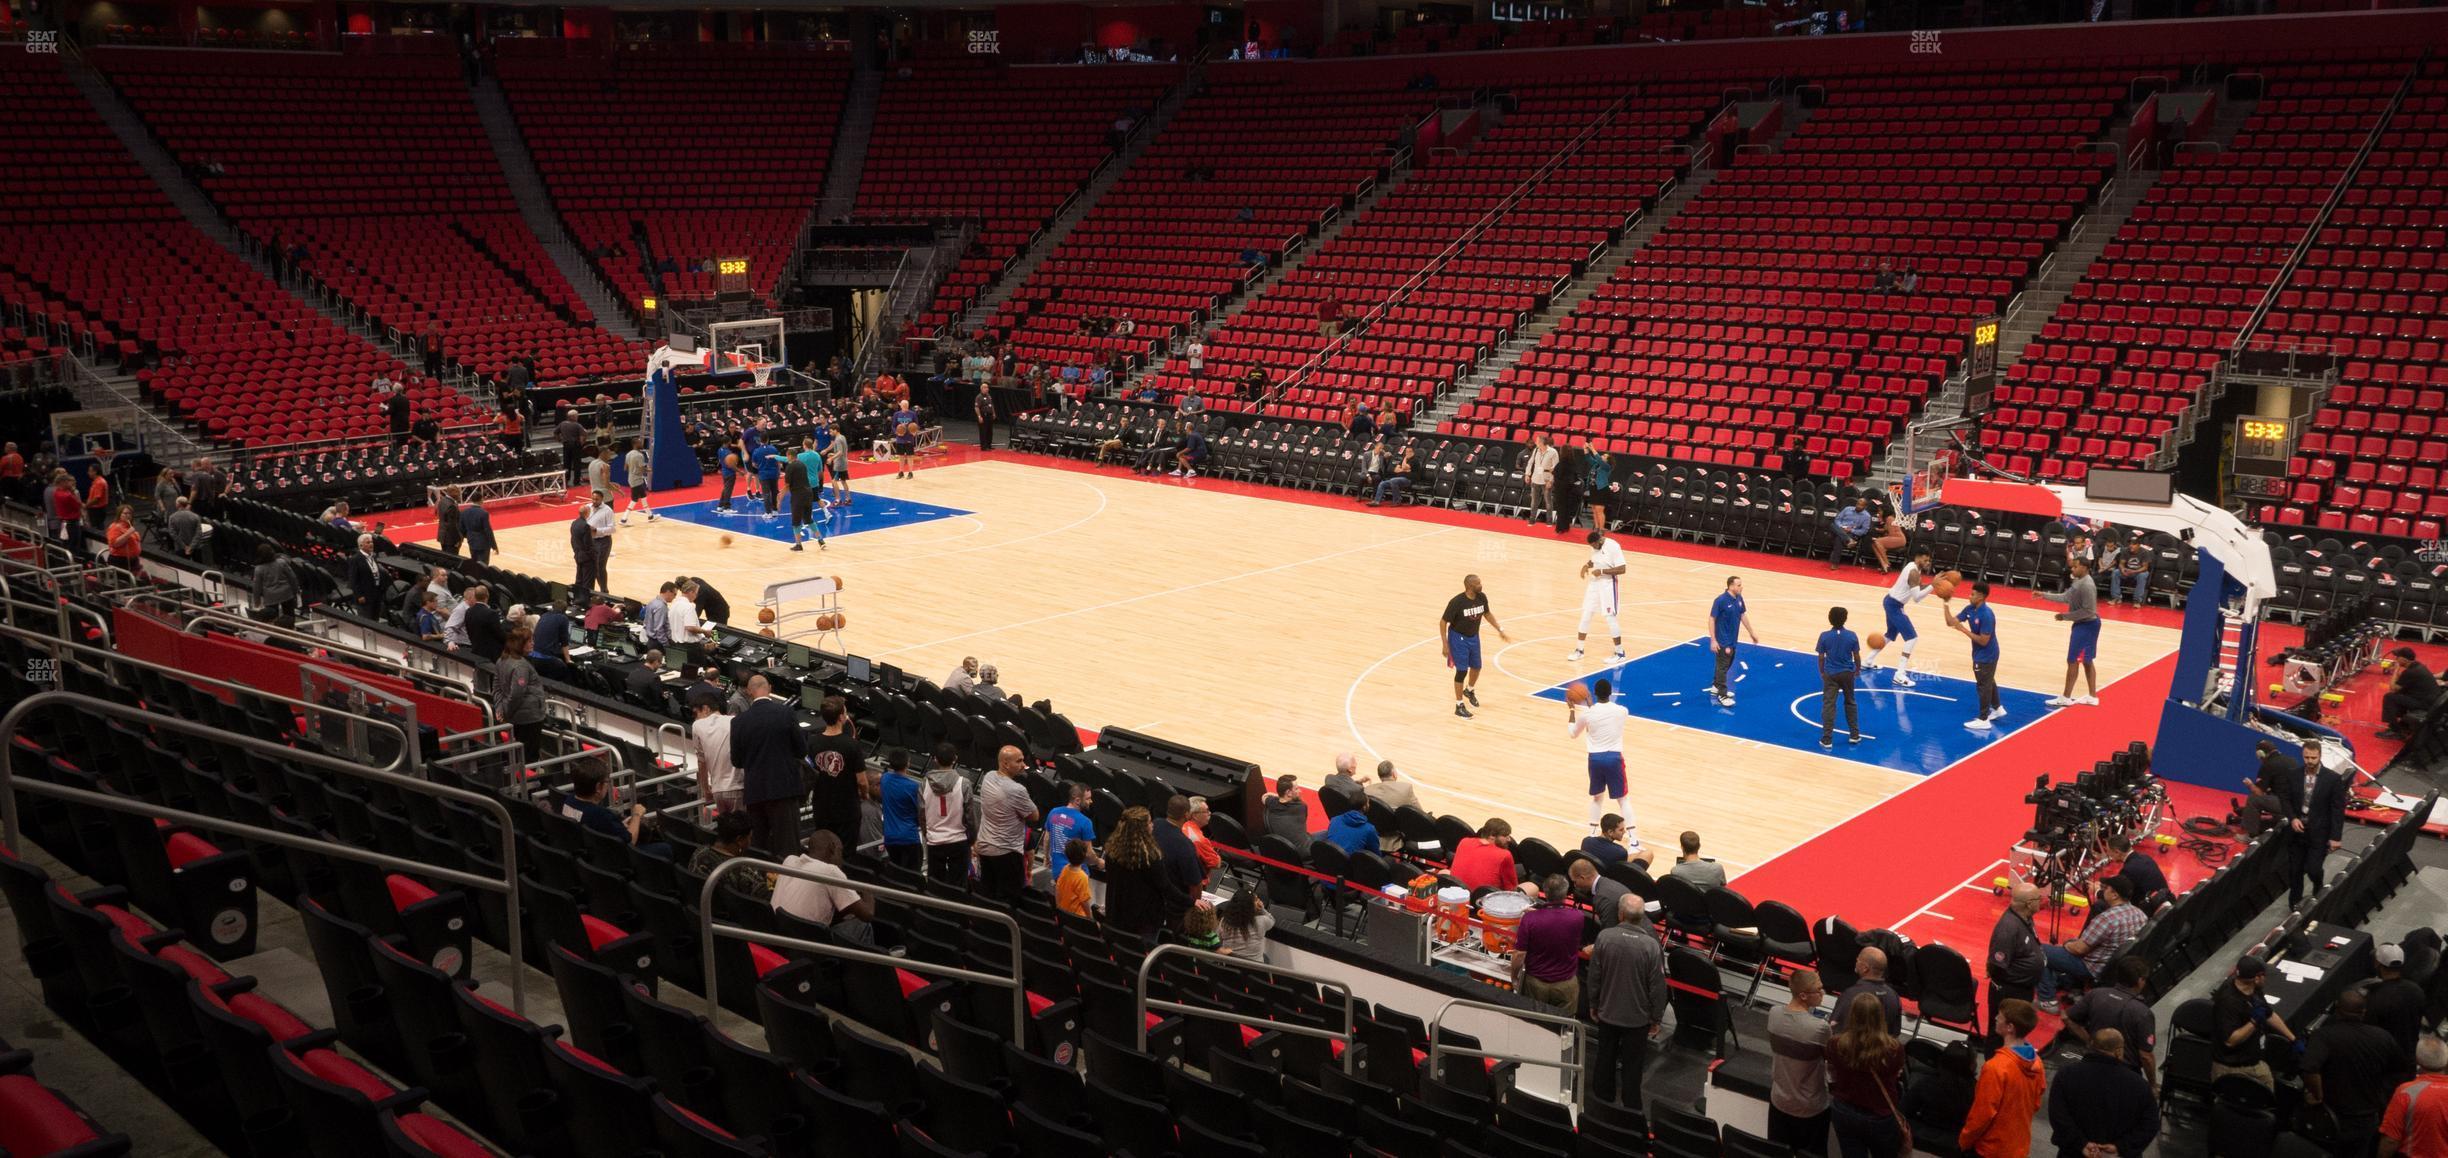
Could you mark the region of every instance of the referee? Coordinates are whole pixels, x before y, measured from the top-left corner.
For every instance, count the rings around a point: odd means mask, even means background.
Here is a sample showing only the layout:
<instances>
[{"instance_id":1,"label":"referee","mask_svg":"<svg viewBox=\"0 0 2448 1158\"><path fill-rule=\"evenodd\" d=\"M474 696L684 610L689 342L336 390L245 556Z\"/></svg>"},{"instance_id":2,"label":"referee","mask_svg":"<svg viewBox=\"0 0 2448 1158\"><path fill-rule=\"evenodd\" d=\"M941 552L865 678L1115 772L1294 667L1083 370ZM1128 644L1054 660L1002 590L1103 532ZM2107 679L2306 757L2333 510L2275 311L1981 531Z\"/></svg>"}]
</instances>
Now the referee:
<instances>
[{"instance_id":1,"label":"referee","mask_svg":"<svg viewBox=\"0 0 2448 1158\"><path fill-rule=\"evenodd\" d=\"M1758 644L1756 632L1748 622L1742 579L1738 576L1728 576L1723 592L1712 603L1709 613L1711 638L1715 661L1711 694L1720 707L1733 707L1734 697L1727 683L1727 676L1735 660L1738 633L1747 635L1753 644Z\"/></svg>"},{"instance_id":2,"label":"referee","mask_svg":"<svg viewBox=\"0 0 2448 1158\"><path fill-rule=\"evenodd\" d=\"M1454 672L1454 714L1462 718L1472 718L1470 707L1479 704L1474 689L1483 664L1479 631L1482 622L1495 629L1501 639L1511 642L1492 613L1479 576L1471 574L1463 578L1464 591L1450 599L1440 619L1439 626L1445 660Z\"/></svg>"}]
</instances>

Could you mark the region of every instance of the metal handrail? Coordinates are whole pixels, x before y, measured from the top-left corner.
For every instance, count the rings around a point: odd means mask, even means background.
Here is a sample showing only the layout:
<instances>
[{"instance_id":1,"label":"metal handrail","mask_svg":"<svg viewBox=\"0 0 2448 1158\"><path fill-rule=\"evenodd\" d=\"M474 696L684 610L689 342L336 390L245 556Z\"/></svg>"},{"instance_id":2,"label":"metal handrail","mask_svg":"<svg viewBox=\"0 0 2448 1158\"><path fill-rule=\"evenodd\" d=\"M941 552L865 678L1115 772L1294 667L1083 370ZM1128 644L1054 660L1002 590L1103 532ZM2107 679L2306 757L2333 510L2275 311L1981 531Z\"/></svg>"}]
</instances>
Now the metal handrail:
<instances>
[{"instance_id":1,"label":"metal handrail","mask_svg":"<svg viewBox=\"0 0 2448 1158\"><path fill-rule=\"evenodd\" d=\"M1589 1074L1587 1025L1578 1018L1453 997L1440 1007L1429 1023L1428 1072L1432 1075L1441 1073L1440 1059L1446 1055L1555 1067L1572 1075L1573 1104L1577 1107L1586 1104ZM1443 1044L1439 1037L1446 1014L1457 1008L1476 1009L1541 1023L1564 1026L1571 1030L1573 1042L1572 1061L1561 1061Z\"/></svg>"},{"instance_id":2,"label":"metal handrail","mask_svg":"<svg viewBox=\"0 0 2448 1158\"><path fill-rule=\"evenodd\" d=\"M1162 944L1147 953L1138 972L1135 992L1136 1004L1137 1048L1144 1053L1148 1045L1148 1011L1153 1010L1218 1020L1234 1024L1290 1033L1296 1036L1317 1037L1343 1043L1342 1064L1345 1073L1356 1073L1358 1050L1353 1048L1354 1014L1353 993L1347 984L1302 973L1290 968L1246 960L1178 944ZM1339 990L1343 998L1343 1031L1339 1032L1300 1024L1148 998L1148 983L1154 963L1167 956L1177 956L1278 976L1289 976Z\"/></svg>"},{"instance_id":3,"label":"metal handrail","mask_svg":"<svg viewBox=\"0 0 2448 1158\"><path fill-rule=\"evenodd\" d=\"M1010 989L1012 998L1012 1032L1021 1033L1027 1024L1027 996L1021 973L1024 950L1020 926L1006 911L950 901L918 893L827 876L752 857L740 856L725 860L709 873L699 894L706 1009L710 1017L719 1012L719 971L715 957L716 936L727 936L772 948L789 949L837 959L894 967L924 976L939 977ZM989 919L1005 926L1010 934L1011 976L1002 976L822 942L809 941L716 922L713 915L719 886L724 877L742 867L847 888L871 897L884 897L919 906Z\"/></svg>"},{"instance_id":4,"label":"metal handrail","mask_svg":"<svg viewBox=\"0 0 2448 1158\"><path fill-rule=\"evenodd\" d=\"M333 707L230 681L202 675L156 662L7 625L0 623L0 634L22 637L30 643L54 651L56 658L65 658L59 652L89 653L103 657L105 662L131 665L154 670L174 677L184 683L227 689L237 694L275 702L308 711L328 713L389 730L401 738L400 753L385 765L362 765L378 771L400 775L413 774L407 762L416 752L416 746L408 742L408 734L397 723L378 717L346 712Z\"/></svg>"},{"instance_id":5,"label":"metal handrail","mask_svg":"<svg viewBox=\"0 0 2448 1158\"><path fill-rule=\"evenodd\" d=\"M330 756L273 743L185 719L149 712L76 693L42 692L21 701L0 718L0 751L10 748L27 716L54 707L139 722L151 728L195 735L273 759L297 761L311 768L376 781L407 791L476 805L495 812L500 825L502 880L363 849L337 841L305 837L115 795L34 780L20 782L14 775L13 761L0 760L0 843L13 853L21 844L16 792L21 791L185 824L282 847L312 851L385 869L411 873L505 896L508 956L514 964L510 981L514 1008L524 1015L524 934L518 888L517 831L507 805L497 798L372 768Z\"/></svg>"},{"instance_id":6,"label":"metal handrail","mask_svg":"<svg viewBox=\"0 0 2448 1158\"><path fill-rule=\"evenodd\" d=\"M201 635L200 625L217 623L277 638L283 638L331 653L331 661L370 667L377 674L395 675L423 692L475 706L486 719L493 719L494 707L489 698L476 695L472 690L437 672L430 672L408 666L376 653L344 644L328 638L208 608L192 616L180 629L183 633ZM324 657L306 656L310 660Z\"/></svg>"},{"instance_id":7,"label":"metal handrail","mask_svg":"<svg viewBox=\"0 0 2448 1158\"><path fill-rule=\"evenodd\" d=\"M59 626L60 637L64 639L72 621L71 614L83 614L94 622L106 645L112 641L113 634L107 621L90 609L62 599L50 604L38 603L6 597L0 598L0 623L15 628L17 609L25 609L53 619Z\"/></svg>"}]
</instances>

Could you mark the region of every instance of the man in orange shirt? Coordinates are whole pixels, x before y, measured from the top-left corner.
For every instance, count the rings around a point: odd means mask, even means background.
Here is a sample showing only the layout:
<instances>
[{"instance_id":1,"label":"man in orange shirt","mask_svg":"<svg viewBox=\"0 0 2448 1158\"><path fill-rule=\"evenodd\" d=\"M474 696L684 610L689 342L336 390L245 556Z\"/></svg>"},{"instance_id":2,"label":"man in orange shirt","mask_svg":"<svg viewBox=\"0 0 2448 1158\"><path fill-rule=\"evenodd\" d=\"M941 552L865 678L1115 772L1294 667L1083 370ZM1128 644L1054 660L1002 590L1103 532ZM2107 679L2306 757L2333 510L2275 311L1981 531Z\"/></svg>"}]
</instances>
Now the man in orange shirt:
<instances>
[{"instance_id":1,"label":"man in orange shirt","mask_svg":"<svg viewBox=\"0 0 2448 1158\"><path fill-rule=\"evenodd\" d=\"M0 450L0 488L14 493L16 485L22 481L25 473L25 462L16 443L8 441Z\"/></svg>"},{"instance_id":2,"label":"man in orange shirt","mask_svg":"<svg viewBox=\"0 0 2448 1158\"><path fill-rule=\"evenodd\" d=\"M1476 836L1462 839L1452 854L1450 865L1452 875L1466 887L1476 892L1483 889L1514 889L1519 885L1518 867L1512 852L1513 838L1509 822L1493 817L1483 825Z\"/></svg>"},{"instance_id":3,"label":"man in orange shirt","mask_svg":"<svg viewBox=\"0 0 2448 1158\"><path fill-rule=\"evenodd\" d=\"M2031 1147L2032 1125L2044 1093L2044 1072L2035 1050L2024 1039L2037 1025L2037 1010L2030 1002L2012 998L2001 1001L1993 1018L1993 1031L2002 1037L2002 1045L1984 1065L1977 1082L1974 1100L1960 1133L1959 1146L1964 1153L1987 1158L2027 1158Z\"/></svg>"},{"instance_id":4,"label":"man in orange shirt","mask_svg":"<svg viewBox=\"0 0 2448 1158\"><path fill-rule=\"evenodd\" d=\"M95 530L106 529L111 511L112 490L104 460L97 459L91 470L91 477L84 501L86 519Z\"/></svg>"}]
</instances>

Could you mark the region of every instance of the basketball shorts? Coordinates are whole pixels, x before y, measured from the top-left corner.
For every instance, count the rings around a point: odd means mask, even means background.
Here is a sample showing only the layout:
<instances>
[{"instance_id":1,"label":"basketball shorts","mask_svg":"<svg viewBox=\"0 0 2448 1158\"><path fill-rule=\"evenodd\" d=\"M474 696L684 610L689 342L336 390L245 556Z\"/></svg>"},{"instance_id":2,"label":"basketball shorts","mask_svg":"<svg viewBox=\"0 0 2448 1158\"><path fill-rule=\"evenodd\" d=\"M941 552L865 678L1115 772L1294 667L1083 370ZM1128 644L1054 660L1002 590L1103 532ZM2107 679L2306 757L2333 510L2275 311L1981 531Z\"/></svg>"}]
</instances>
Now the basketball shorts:
<instances>
[{"instance_id":1,"label":"basketball shorts","mask_svg":"<svg viewBox=\"0 0 2448 1158\"><path fill-rule=\"evenodd\" d=\"M1451 655L1452 668L1457 672L1476 671L1482 667L1481 640L1476 634L1466 636L1456 632L1448 631L1447 642Z\"/></svg>"},{"instance_id":2,"label":"basketball shorts","mask_svg":"<svg viewBox=\"0 0 2448 1158\"><path fill-rule=\"evenodd\" d=\"M805 525L811 522L813 517L814 492L794 489L789 493L791 517L794 524Z\"/></svg>"},{"instance_id":3,"label":"basketball shorts","mask_svg":"<svg viewBox=\"0 0 2448 1158\"><path fill-rule=\"evenodd\" d=\"M1620 636L1618 585L1612 576L1604 580L1587 582L1578 630L1581 634L1586 634L1594 618L1602 617L1611 636Z\"/></svg>"},{"instance_id":4,"label":"basketball shorts","mask_svg":"<svg viewBox=\"0 0 2448 1158\"><path fill-rule=\"evenodd\" d=\"M634 483L629 487L632 500L636 502L649 502L650 485L646 483Z\"/></svg>"},{"instance_id":5,"label":"basketball shorts","mask_svg":"<svg viewBox=\"0 0 2448 1158\"><path fill-rule=\"evenodd\" d=\"M1885 620L1884 630L1890 640L1915 640L1918 633L1902 605L1893 595L1881 597Z\"/></svg>"},{"instance_id":6,"label":"basketball shorts","mask_svg":"<svg viewBox=\"0 0 2448 1158\"><path fill-rule=\"evenodd\" d=\"M2066 662L2083 662L2095 660L2102 621L2094 619L2071 624Z\"/></svg>"},{"instance_id":7,"label":"basketball shorts","mask_svg":"<svg viewBox=\"0 0 2448 1158\"><path fill-rule=\"evenodd\" d=\"M1620 752L1588 753L1588 769L1589 795L1604 795L1612 799L1620 799L1627 795L1624 760Z\"/></svg>"}]
</instances>

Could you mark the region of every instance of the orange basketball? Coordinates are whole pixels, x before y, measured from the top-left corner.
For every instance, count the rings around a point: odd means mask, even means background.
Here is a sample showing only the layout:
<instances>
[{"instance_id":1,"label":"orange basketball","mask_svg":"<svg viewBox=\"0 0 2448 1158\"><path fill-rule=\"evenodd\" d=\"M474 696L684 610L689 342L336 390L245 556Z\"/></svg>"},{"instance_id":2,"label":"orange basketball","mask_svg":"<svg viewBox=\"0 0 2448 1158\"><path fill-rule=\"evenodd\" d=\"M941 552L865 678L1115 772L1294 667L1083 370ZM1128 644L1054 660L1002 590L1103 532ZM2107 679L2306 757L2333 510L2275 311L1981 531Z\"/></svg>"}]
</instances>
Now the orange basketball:
<instances>
[{"instance_id":1,"label":"orange basketball","mask_svg":"<svg viewBox=\"0 0 2448 1158\"><path fill-rule=\"evenodd\" d=\"M1585 683L1576 682L1568 686L1565 690L1565 700L1568 705L1576 707L1588 705L1591 701L1591 692Z\"/></svg>"},{"instance_id":2,"label":"orange basketball","mask_svg":"<svg viewBox=\"0 0 2448 1158\"><path fill-rule=\"evenodd\" d=\"M1888 642L1882 633L1873 632L1867 637L1866 644L1871 650L1875 651L1884 648Z\"/></svg>"},{"instance_id":3,"label":"orange basketball","mask_svg":"<svg viewBox=\"0 0 2448 1158\"><path fill-rule=\"evenodd\" d=\"M758 610L757 621L761 624L771 624L776 622L777 616L775 609L770 607L763 607Z\"/></svg>"},{"instance_id":4,"label":"orange basketball","mask_svg":"<svg viewBox=\"0 0 2448 1158\"><path fill-rule=\"evenodd\" d=\"M830 577L835 586L837 591L844 589L845 585L841 576L837 575Z\"/></svg>"},{"instance_id":5,"label":"orange basketball","mask_svg":"<svg viewBox=\"0 0 2448 1158\"><path fill-rule=\"evenodd\" d=\"M768 638L777 638L777 631L771 627L765 627L760 629L761 635Z\"/></svg>"},{"instance_id":6,"label":"orange basketball","mask_svg":"<svg viewBox=\"0 0 2448 1158\"><path fill-rule=\"evenodd\" d=\"M730 533L722 533L719 538L719 546L726 547L732 545L733 537Z\"/></svg>"},{"instance_id":7,"label":"orange basketball","mask_svg":"<svg viewBox=\"0 0 2448 1158\"><path fill-rule=\"evenodd\" d=\"M1932 593L1942 600L1950 600L1955 592L1957 585L1956 581L1941 576L1933 582L1931 586Z\"/></svg>"},{"instance_id":8,"label":"orange basketball","mask_svg":"<svg viewBox=\"0 0 2448 1158\"><path fill-rule=\"evenodd\" d=\"M1949 570L1942 573L1937 577L1937 581L1953 585L1961 584L1964 578L1958 570Z\"/></svg>"}]
</instances>

